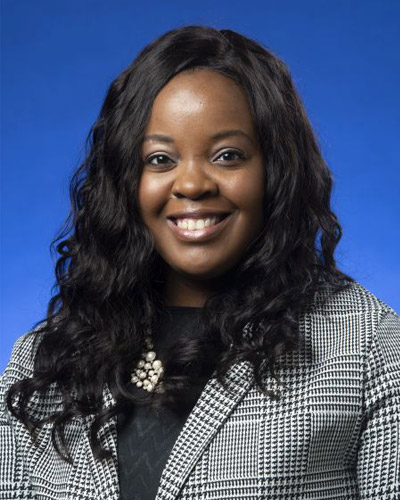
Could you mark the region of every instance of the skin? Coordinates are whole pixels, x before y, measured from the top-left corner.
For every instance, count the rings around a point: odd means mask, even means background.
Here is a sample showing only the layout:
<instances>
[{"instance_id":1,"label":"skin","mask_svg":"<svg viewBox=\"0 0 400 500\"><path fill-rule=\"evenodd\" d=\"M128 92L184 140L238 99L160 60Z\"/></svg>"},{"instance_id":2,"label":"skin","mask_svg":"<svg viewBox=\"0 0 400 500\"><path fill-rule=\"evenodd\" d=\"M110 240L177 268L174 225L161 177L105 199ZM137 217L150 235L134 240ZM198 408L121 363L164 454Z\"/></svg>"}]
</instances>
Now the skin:
<instances>
[{"instance_id":1,"label":"skin","mask_svg":"<svg viewBox=\"0 0 400 500\"><path fill-rule=\"evenodd\" d=\"M138 197L140 213L143 221L154 237L156 248L166 265L165 297L168 305L190 306L201 307L209 295L218 288L229 270L238 263L248 247L261 230L263 221L264 164L255 126L245 92L237 83L222 74L205 69L198 69L194 71L179 73L160 91L154 102L142 145L143 170L139 185ZM187 209L210 209L231 212L229 221L221 232L206 241L199 242L179 240L167 224L167 215ZM241 130L245 135L230 135L224 138L212 139L211 135L228 130ZM168 143L159 139L146 140L146 136L157 134L168 136L173 140Z\"/></svg>"}]
</instances>

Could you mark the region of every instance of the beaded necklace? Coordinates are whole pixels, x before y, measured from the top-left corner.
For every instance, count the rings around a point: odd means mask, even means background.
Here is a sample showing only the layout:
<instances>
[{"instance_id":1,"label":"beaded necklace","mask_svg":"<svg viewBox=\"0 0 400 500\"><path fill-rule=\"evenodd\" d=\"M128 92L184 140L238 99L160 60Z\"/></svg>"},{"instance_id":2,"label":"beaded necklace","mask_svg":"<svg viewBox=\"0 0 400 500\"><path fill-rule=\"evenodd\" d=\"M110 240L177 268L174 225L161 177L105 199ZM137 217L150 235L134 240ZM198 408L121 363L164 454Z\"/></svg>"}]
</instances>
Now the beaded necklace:
<instances>
[{"instance_id":1,"label":"beaded necklace","mask_svg":"<svg viewBox=\"0 0 400 500\"><path fill-rule=\"evenodd\" d=\"M154 346L149 334L145 340L147 350L142 353L142 359L138 361L136 367L131 375L131 382L137 385L137 387L141 387L149 392L163 392L162 385L160 380L164 371L164 368L160 359L156 359L156 353L154 350Z\"/></svg>"}]
</instances>

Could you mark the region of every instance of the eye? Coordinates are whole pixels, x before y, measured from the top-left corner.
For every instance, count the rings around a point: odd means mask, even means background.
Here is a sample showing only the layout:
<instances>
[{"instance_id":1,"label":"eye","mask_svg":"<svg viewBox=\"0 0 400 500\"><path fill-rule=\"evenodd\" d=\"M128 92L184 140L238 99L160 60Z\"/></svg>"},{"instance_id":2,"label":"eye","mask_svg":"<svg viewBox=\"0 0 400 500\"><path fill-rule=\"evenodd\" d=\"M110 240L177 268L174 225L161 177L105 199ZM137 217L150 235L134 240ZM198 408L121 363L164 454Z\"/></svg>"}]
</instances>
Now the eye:
<instances>
[{"instance_id":1,"label":"eye","mask_svg":"<svg viewBox=\"0 0 400 500\"><path fill-rule=\"evenodd\" d=\"M154 165L156 166L167 165L169 164L168 159L171 163L173 161L167 156L163 154L156 154L147 158L146 157L145 163L148 164ZM153 160L157 160L157 162L153 162ZM167 161L164 160L166 159Z\"/></svg>"},{"instance_id":2,"label":"eye","mask_svg":"<svg viewBox=\"0 0 400 500\"><path fill-rule=\"evenodd\" d=\"M223 157L225 161L230 162L236 161L239 159L245 159L246 157L242 152L235 150L227 150L220 154L216 159Z\"/></svg>"}]
</instances>

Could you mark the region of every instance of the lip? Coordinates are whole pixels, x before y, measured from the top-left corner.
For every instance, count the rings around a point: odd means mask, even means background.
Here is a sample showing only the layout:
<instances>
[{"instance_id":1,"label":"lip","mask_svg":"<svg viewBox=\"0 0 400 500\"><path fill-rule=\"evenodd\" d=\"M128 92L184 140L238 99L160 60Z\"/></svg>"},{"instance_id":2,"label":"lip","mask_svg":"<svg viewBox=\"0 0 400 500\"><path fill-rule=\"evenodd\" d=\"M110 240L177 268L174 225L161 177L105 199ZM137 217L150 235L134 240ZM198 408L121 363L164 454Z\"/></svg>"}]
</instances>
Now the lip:
<instances>
[{"instance_id":1,"label":"lip","mask_svg":"<svg viewBox=\"0 0 400 500\"><path fill-rule=\"evenodd\" d=\"M222 220L216 224L211 226L205 227L200 229L190 230L178 227L173 221L167 218L167 223L170 228L174 234L179 240L186 241L197 241L201 242L206 241L216 236L224 230L231 220L232 215L231 213ZM185 217L190 218L189 214L185 211Z\"/></svg>"}]
</instances>

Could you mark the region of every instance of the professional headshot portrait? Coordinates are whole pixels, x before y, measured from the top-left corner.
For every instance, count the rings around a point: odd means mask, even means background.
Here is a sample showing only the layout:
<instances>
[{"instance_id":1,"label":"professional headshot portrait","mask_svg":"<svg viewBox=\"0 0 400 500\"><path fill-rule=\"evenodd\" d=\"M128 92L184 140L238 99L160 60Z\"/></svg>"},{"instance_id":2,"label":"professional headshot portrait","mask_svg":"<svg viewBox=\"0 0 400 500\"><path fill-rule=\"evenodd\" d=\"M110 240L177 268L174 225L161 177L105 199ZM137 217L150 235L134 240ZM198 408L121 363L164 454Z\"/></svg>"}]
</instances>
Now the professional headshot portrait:
<instances>
[{"instance_id":1,"label":"professional headshot portrait","mask_svg":"<svg viewBox=\"0 0 400 500\"><path fill-rule=\"evenodd\" d=\"M380 59L383 72L389 66L382 46L395 40L396 3L365 2L361 27L355 28L357 8L344 2L254 2L245 13L243 4L207 2L203 6L159 1L145 6L135 2L34 2L6 0L3 5L3 149L2 314L3 361L0 388L0 499L165 500L400 499L400 322L395 291L397 258L392 225L397 223L395 149L386 148L396 131L395 109L394 80L384 77L370 66ZM383 39L369 39L371 25ZM353 59L362 45L367 55ZM372 115L369 129L362 117ZM343 120L347 109L354 122ZM379 103L367 97L379 94Z\"/></svg>"}]
</instances>

